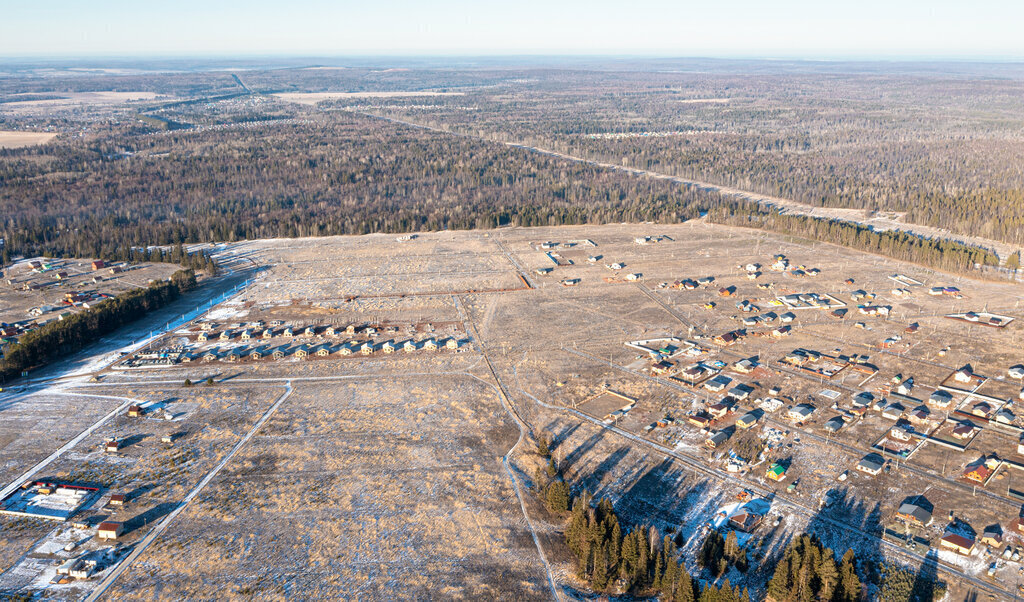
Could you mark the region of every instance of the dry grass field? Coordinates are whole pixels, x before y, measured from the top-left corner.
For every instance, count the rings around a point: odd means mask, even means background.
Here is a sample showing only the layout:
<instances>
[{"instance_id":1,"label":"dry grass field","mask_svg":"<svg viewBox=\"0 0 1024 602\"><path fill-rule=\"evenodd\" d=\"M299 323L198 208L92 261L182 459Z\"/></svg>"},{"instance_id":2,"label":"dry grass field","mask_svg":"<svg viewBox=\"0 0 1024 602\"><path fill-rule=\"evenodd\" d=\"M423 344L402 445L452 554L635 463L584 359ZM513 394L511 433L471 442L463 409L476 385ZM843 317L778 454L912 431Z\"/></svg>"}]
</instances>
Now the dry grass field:
<instances>
[{"instance_id":1,"label":"dry grass field","mask_svg":"<svg viewBox=\"0 0 1024 602\"><path fill-rule=\"evenodd\" d=\"M43 144L51 140L58 135L57 133L41 132L11 131L0 131L0 149L11 148L18 148Z\"/></svg>"},{"instance_id":2,"label":"dry grass field","mask_svg":"<svg viewBox=\"0 0 1024 602\"><path fill-rule=\"evenodd\" d=\"M118 599L248 598L542 599L580 587L554 517L531 491L540 461L532 450L536 435L546 434L562 473L577 494L584 489L613 501L627 522L648 524L676 537L693 573L706 525L745 488L768 500L771 518L746 541L754 560L772 559L795 535L809 529L829 545L917 567L921 558L878 538L904 496L923 494L935 505L934 522L917 536L936 545L950 510L977 529L1016 518L1020 503L1008 495L1020 473L1008 465L977 493L958 478L965 467L984 453L1019 462L1011 431L1024 425L1016 416L1005 432L987 424L962 452L935 443L951 428L943 410L916 424L911 455L875 477L853 467L896 422L873 408L859 418L852 413L852 397L861 391L903 402L909 412L966 362L992 380L979 391L1010 397L1021 387L1006 376L1008 366L1024 361L1021 320L999 329L945 319L947 313L982 308L1020 318L1021 290L1008 284L972 281L830 246L697 222L671 225L625 225L424 233L406 241L383 235L241 242L216 247L217 258L237 268L252 260L261 268L250 288L210 312L215 331L273 323L322 329L286 344L337 347L353 337L324 335L325 326L377 325L374 342L458 338L459 350L375 352L367 355L225 361L132 367L122 361L103 371L99 383L65 382L60 392L13 399L0 409L15 425L4 432L3 469L8 481L128 397L168 400L182 412L173 422L112 419L46 468L55 477L96 481L114 489L147 488L132 515L182 500L205 474L210 480L107 591ZM739 383L750 393L712 427L732 431L738 418L777 388L782 407L713 451L686 417L717 402ZM624 343L668 336L694 351L673 356L668 374L654 374L650 356ZM4 551L16 557L53 526L4 518ZM243 349L259 343L196 341L199 324L172 332L149 348ZM721 392L669 378L694 361L719 368L730 384ZM849 310L842 319L815 308L789 310L778 297L807 292L831 295ZM766 456L728 473L726 460L737 441L760 436L773 442ZM797 347L829 356L810 366L845 366L833 378L779 362ZM965 578L986 580L984 555L964 559L939 551L941 565ZM37 562L0 577L0 583L62 595L28 574ZM103 436L147 435L115 457L93 451ZM891 307L887 317L860 312L854 291L875 294L869 304ZM815 276L768 269L780 253ZM816 413L799 425L786 416L796 403L814 404ZM790 471L779 484L763 477L770 461L787 462ZM610 429L603 418L628 402L607 390L638 400ZM757 570L728 577L756 589L767 574ZM795 314L788 336L769 336L787 310ZM171 450L154 444L171 429L187 433ZM691 291L672 286L674 281L712 277L714 282ZM897 272L924 283L897 295ZM555 266L540 245L551 241L566 265ZM823 425L838 414L848 417L844 428L829 434ZM930 286L959 287L960 297L927 294ZM747 334L731 345L716 342L719 335L740 329ZM897 375L916 384L902 399L894 388ZM987 584L1010 578L1020 566L1011 561ZM776 318L750 327L742 319L772 312ZM752 372L733 368L741 358L757 361ZM239 440L245 442L218 471L217 464ZM854 355L878 371L844 365ZM760 277L747 278L747 263L761 263ZM147 530L144 526L125 540L135 546ZM754 313L736 307L744 299L758 306ZM81 393L101 396L62 404ZM951 409L971 401L957 393ZM822 508L827 490L839 501ZM292 395L272 406L290 384Z\"/></svg>"}]
</instances>

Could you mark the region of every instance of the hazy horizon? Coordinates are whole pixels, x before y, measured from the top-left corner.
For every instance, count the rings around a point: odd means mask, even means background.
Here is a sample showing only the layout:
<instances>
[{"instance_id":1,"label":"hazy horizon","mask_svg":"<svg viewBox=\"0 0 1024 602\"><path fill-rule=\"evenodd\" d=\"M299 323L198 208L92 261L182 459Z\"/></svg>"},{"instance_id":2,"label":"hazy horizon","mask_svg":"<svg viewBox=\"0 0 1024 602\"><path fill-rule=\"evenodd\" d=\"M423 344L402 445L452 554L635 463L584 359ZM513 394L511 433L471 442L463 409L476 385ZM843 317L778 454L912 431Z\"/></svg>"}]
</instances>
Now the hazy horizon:
<instances>
[{"instance_id":1,"label":"hazy horizon","mask_svg":"<svg viewBox=\"0 0 1024 602\"><path fill-rule=\"evenodd\" d=\"M1024 19L1024 4L998 0L981 0L970 6L949 0L897 3L869 0L852 9L805 0L785 0L770 5L752 0L736 0L719 4L642 0L625 9L618 2L571 0L559 3L525 0L515 6L486 7L466 0L440 0L429 5L396 0L356 6L340 6L321 0L303 0L285 5L265 0L255 0L240 8L183 0L173 10L112 0L99 7L61 0L42 5L9 6L0 27L0 57L49 59L139 57L164 58L228 57L396 57L419 56L446 57L528 56L716 57L741 59L820 60L966 60L1011 61L1024 59L1024 40L1016 31Z\"/></svg>"}]
</instances>

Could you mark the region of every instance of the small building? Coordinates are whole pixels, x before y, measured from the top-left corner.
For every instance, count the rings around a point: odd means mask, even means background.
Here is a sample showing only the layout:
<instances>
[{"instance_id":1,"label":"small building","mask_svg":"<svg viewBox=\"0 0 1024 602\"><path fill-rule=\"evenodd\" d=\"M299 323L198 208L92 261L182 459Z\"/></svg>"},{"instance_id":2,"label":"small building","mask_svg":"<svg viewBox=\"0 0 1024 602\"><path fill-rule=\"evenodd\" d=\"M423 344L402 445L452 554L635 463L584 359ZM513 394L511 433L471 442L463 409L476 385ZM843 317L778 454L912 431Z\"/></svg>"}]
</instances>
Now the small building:
<instances>
[{"instance_id":1,"label":"small building","mask_svg":"<svg viewBox=\"0 0 1024 602\"><path fill-rule=\"evenodd\" d=\"M651 369L652 373L659 375L664 375L671 371L674 367L674 363L664 360L652 364Z\"/></svg>"},{"instance_id":2,"label":"small building","mask_svg":"<svg viewBox=\"0 0 1024 602\"><path fill-rule=\"evenodd\" d=\"M891 420L898 420L903 418L903 413L906 412L906 407L903 407L903 404L898 401L894 401L886 406L882 412L882 417Z\"/></svg>"},{"instance_id":3,"label":"small building","mask_svg":"<svg viewBox=\"0 0 1024 602\"><path fill-rule=\"evenodd\" d=\"M302 345L297 348L294 354L296 358L300 359L304 359L308 357L309 351L306 346Z\"/></svg>"},{"instance_id":4,"label":"small building","mask_svg":"<svg viewBox=\"0 0 1024 602\"><path fill-rule=\"evenodd\" d=\"M919 500L908 500L903 502L897 511L896 518L905 524L916 526L924 526L930 523L932 515L930 509L925 507Z\"/></svg>"},{"instance_id":5,"label":"small building","mask_svg":"<svg viewBox=\"0 0 1024 602\"><path fill-rule=\"evenodd\" d=\"M91 262L91 267L93 271L97 271L102 269L106 266L103 260L96 260Z\"/></svg>"},{"instance_id":6,"label":"small building","mask_svg":"<svg viewBox=\"0 0 1024 602\"><path fill-rule=\"evenodd\" d=\"M65 271L59 271L56 273L56 277L58 281L63 281L68 279L69 278L69 274Z\"/></svg>"},{"instance_id":7,"label":"small building","mask_svg":"<svg viewBox=\"0 0 1024 602\"><path fill-rule=\"evenodd\" d=\"M381 351L386 354L391 354L395 351L395 347L393 345L390 341L385 341L381 347Z\"/></svg>"},{"instance_id":8,"label":"small building","mask_svg":"<svg viewBox=\"0 0 1024 602\"><path fill-rule=\"evenodd\" d=\"M952 550L962 555L967 556L971 555L974 550L975 540L956 533L946 533L940 540L940 547Z\"/></svg>"},{"instance_id":9,"label":"small building","mask_svg":"<svg viewBox=\"0 0 1024 602\"><path fill-rule=\"evenodd\" d=\"M726 416L729 412L731 408L730 404L723 402L719 402L708 407L708 412L714 419L720 419Z\"/></svg>"},{"instance_id":10,"label":"small building","mask_svg":"<svg viewBox=\"0 0 1024 602\"><path fill-rule=\"evenodd\" d=\"M312 326L312 325L307 327L304 331L304 336L311 337L316 335L316 330L315 326Z\"/></svg>"},{"instance_id":11,"label":"small building","mask_svg":"<svg viewBox=\"0 0 1024 602\"><path fill-rule=\"evenodd\" d=\"M438 345L434 339L427 339L423 344L423 349L430 351L435 351L438 349Z\"/></svg>"},{"instance_id":12,"label":"small building","mask_svg":"<svg viewBox=\"0 0 1024 602\"><path fill-rule=\"evenodd\" d=\"M332 325L327 327L325 331L325 335L333 337L333 336L337 336L338 332L337 328Z\"/></svg>"},{"instance_id":13,"label":"small building","mask_svg":"<svg viewBox=\"0 0 1024 602\"><path fill-rule=\"evenodd\" d=\"M124 533L124 528L122 523L113 521L105 521L100 523L97 529L97 537L102 540L115 540Z\"/></svg>"},{"instance_id":14,"label":"small building","mask_svg":"<svg viewBox=\"0 0 1024 602\"><path fill-rule=\"evenodd\" d=\"M728 384L733 380L723 375L718 375L704 383L704 388L712 392L722 392Z\"/></svg>"},{"instance_id":15,"label":"small building","mask_svg":"<svg viewBox=\"0 0 1024 602\"><path fill-rule=\"evenodd\" d=\"M126 502L126 494L113 494L110 496L109 505L112 506L123 506Z\"/></svg>"},{"instance_id":16,"label":"small building","mask_svg":"<svg viewBox=\"0 0 1024 602\"><path fill-rule=\"evenodd\" d=\"M973 423L968 420L965 420L954 427L951 434L955 438L963 440L972 438L978 428Z\"/></svg>"},{"instance_id":17,"label":"small building","mask_svg":"<svg viewBox=\"0 0 1024 602\"><path fill-rule=\"evenodd\" d=\"M444 346L449 350L457 350L459 346L458 340L454 338L449 338Z\"/></svg>"},{"instance_id":18,"label":"small building","mask_svg":"<svg viewBox=\"0 0 1024 602\"><path fill-rule=\"evenodd\" d=\"M792 420L799 422L801 422L809 418L815 410L814 406L807 404L799 404L789 410L788 417Z\"/></svg>"},{"instance_id":19,"label":"small building","mask_svg":"<svg viewBox=\"0 0 1024 602\"><path fill-rule=\"evenodd\" d=\"M736 530L749 533L756 529L763 520L763 516L749 511L740 511L729 518L729 526Z\"/></svg>"},{"instance_id":20,"label":"small building","mask_svg":"<svg viewBox=\"0 0 1024 602\"><path fill-rule=\"evenodd\" d=\"M876 476L881 473L884 467L884 460L880 455L872 453L867 455L859 461L855 468L859 471L874 476Z\"/></svg>"},{"instance_id":21,"label":"small building","mask_svg":"<svg viewBox=\"0 0 1024 602\"><path fill-rule=\"evenodd\" d=\"M747 429L755 427L759 422L760 416L757 411L751 411L738 418L735 424L738 428Z\"/></svg>"},{"instance_id":22,"label":"small building","mask_svg":"<svg viewBox=\"0 0 1024 602\"><path fill-rule=\"evenodd\" d=\"M842 416L835 416L824 423L823 427L827 432L832 433L838 432L845 424L845 421Z\"/></svg>"},{"instance_id":23,"label":"small building","mask_svg":"<svg viewBox=\"0 0 1024 602\"><path fill-rule=\"evenodd\" d=\"M207 342L209 338L209 332L208 332L204 330L200 332L197 338L198 342Z\"/></svg>"},{"instance_id":24,"label":"small building","mask_svg":"<svg viewBox=\"0 0 1024 602\"><path fill-rule=\"evenodd\" d=\"M967 466L961 476L965 480L976 483L983 484L991 477L994 472L984 461Z\"/></svg>"},{"instance_id":25,"label":"small building","mask_svg":"<svg viewBox=\"0 0 1024 602\"><path fill-rule=\"evenodd\" d=\"M316 352L316 356L321 357L328 357L331 352L331 349L329 345L324 345L319 347Z\"/></svg>"},{"instance_id":26,"label":"small building","mask_svg":"<svg viewBox=\"0 0 1024 602\"><path fill-rule=\"evenodd\" d=\"M225 356L225 360L229 362L236 362L240 360L241 356L237 350L230 350Z\"/></svg>"},{"instance_id":27,"label":"small building","mask_svg":"<svg viewBox=\"0 0 1024 602\"><path fill-rule=\"evenodd\" d=\"M953 397L949 392L942 390L935 390L929 397L927 401L928 404L940 409L947 408L951 404Z\"/></svg>"},{"instance_id":28,"label":"small building","mask_svg":"<svg viewBox=\"0 0 1024 602\"><path fill-rule=\"evenodd\" d=\"M269 328L264 329L261 335L263 339L268 340L272 339L274 335L273 329L268 327Z\"/></svg>"},{"instance_id":29,"label":"small building","mask_svg":"<svg viewBox=\"0 0 1024 602\"><path fill-rule=\"evenodd\" d=\"M339 354L343 356L350 356L353 352L352 348L347 342L339 349Z\"/></svg>"},{"instance_id":30,"label":"small building","mask_svg":"<svg viewBox=\"0 0 1024 602\"><path fill-rule=\"evenodd\" d=\"M229 341L232 337L231 332L228 330L224 330L219 336L219 340L222 341Z\"/></svg>"},{"instance_id":31,"label":"small building","mask_svg":"<svg viewBox=\"0 0 1024 602\"><path fill-rule=\"evenodd\" d=\"M259 349L253 349L249 354L249 359L256 361L262 360L263 355L262 351Z\"/></svg>"},{"instance_id":32,"label":"small building","mask_svg":"<svg viewBox=\"0 0 1024 602\"><path fill-rule=\"evenodd\" d=\"M709 426L712 422L712 418L710 416L700 413L687 416L687 421L691 424L700 428L705 428Z\"/></svg>"},{"instance_id":33,"label":"small building","mask_svg":"<svg viewBox=\"0 0 1024 602\"><path fill-rule=\"evenodd\" d=\"M406 353L416 352L417 348L415 342L411 340L404 342L403 348Z\"/></svg>"},{"instance_id":34,"label":"small building","mask_svg":"<svg viewBox=\"0 0 1024 602\"><path fill-rule=\"evenodd\" d=\"M283 332L282 335L286 338L292 338L296 335L294 335L294 330L290 327L286 327Z\"/></svg>"},{"instance_id":35,"label":"small building","mask_svg":"<svg viewBox=\"0 0 1024 602\"><path fill-rule=\"evenodd\" d=\"M119 451L121 443L117 438L112 438L105 441L103 445L103 448L105 452L113 453Z\"/></svg>"},{"instance_id":36,"label":"small building","mask_svg":"<svg viewBox=\"0 0 1024 602\"><path fill-rule=\"evenodd\" d=\"M889 437L896 440L905 442L910 441L912 437L911 432L904 428L900 426L895 426L890 429L889 433Z\"/></svg>"},{"instance_id":37,"label":"small building","mask_svg":"<svg viewBox=\"0 0 1024 602\"><path fill-rule=\"evenodd\" d=\"M766 472L766 477L772 480L776 481L780 481L784 479L787 471L786 467L778 463L773 463Z\"/></svg>"},{"instance_id":38,"label":"small building","mask_svg":"<svg viewBox=\"0 0 1024 602\"><path fill-rule=\"evenodd\" d=\"M277 348L279 349L274 350L271 357L275 360L283 359L287 355L286 350L282 348Z\"/></svg>"},{"instance_id":39,"label":"small building","mask_svg":"<svg viewBox=\"0 0 1024 602\"><path fill-rule=\"evenodd\" d=\"M136 404L133 404L128 407L127 413L128 417L141 417L143 414L143 410L141 406Z\"/></svg>"},{"instance_id":40,"label":"small building","mask_svg":"<svg viewBox=\"0 0 1024 602\"><path fill-rule=\"evenodd\" d=\"M705 444L710 448L714 449L717 448L729 440L729 434L723 431L719 431L712 434L705 440Z\"/></svg>"},{"instance_id":41,"label":"small building","mask_svg":"<svg viewBox=\"0 0 1024 602\"><path fill-rule=\"evenodd\" d=\"M742 359L733 364L733 369L738 372L745 374L752 372L756 368L757 364L756 362L750 359Z\"/></svg>"},{"instance_id":42,"label":"small building","mask_svg":"<svg viewBox=\"0 0 1024 602\"><path fill-rule=\"evenodd\" d=\"M970 383L974 376L973 370L969 364L957 370L954 374L954 380L961 383Z\"/></svg>"},{"instance_id":43,"label":"small building","mask_svg":"<svg viewBox=\"0 0 1024 602\"><path fill-rule=\"evenodd\" d=\"M1024 378L1024 365L1019 364L1012 367L1008 369L1008 375L1012 378L1020 380Z\"/></svg>"},{"instance_id":44,"label":"small building","mask_svg":"<svg viewBox=\"0 0 1024 602\"><path fill-rule=\"evenodd\" d=\"M980 539L981 543L988 545L992 547L997 547L1003 543L1003 532L1002 527L998 524L993 524L985 528Z\"/></svg>"},{"instance_id":45,"label":"small building","mask_svg":"<svg viewBox=\"0 0 1024 602\"><path fill-rule=\"evenodd\" d=\"M370 355L374 352L374 347L373 343L368 341L361 345L360 350L361 355Z\"/></svg>"},{"instance_id":46,"label":"small building","mask_svg":"<svg viewBox=\"0 0 1024 602\"><path fill-rule=\"evenodd\" d=\"M252 332L249 330L244 330L241 335L241 340L244 341L248 341L252 339Z\"/></svg>"},{"instance_id":47,"label":"small building","mask_svg":"<svg viewBox=\"0 0 1024 602\"><path fill-rule=\"evenodd\" d=\"M108 270L111 275L119 274L123 272L123 269L119 266L113 266Z\"/></svg>"}]
</instances>

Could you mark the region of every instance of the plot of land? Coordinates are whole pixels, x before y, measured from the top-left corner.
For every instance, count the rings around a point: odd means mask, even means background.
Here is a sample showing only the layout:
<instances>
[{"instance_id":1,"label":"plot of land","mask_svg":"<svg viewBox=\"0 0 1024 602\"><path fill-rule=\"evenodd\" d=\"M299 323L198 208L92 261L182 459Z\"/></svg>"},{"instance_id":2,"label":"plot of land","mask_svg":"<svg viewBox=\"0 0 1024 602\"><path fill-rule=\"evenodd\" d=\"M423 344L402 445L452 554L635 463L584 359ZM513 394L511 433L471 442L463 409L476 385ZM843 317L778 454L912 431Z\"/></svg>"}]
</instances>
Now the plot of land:
<instances>
[{"instance_id":1,"label":"plot of land","mask_svg":"<svg viewBox=\"0 0 1024 602\"><path fill-rule=\"evenodd\" d=\"M0 148L17 148L36 145L45 143L57 136L57 133L37 132L9 131L0 131Z\"/></svg>"}]
</instances>

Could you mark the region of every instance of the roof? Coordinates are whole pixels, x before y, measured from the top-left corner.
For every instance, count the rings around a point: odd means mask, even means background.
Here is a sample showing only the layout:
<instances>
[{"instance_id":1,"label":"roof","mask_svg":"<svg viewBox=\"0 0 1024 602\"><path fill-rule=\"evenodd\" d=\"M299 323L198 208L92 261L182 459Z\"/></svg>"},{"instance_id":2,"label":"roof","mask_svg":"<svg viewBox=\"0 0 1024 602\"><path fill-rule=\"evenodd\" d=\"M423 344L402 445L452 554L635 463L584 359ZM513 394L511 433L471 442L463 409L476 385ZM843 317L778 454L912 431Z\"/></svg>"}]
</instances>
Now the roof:
<instances>
[{"instance_id":1,"label":"roof","mask_svg":"<svg viewBox=\"0 0 1024 602\"><path fill-rule=\"evenodd\" d=\"M120 529L123 527L122 523L113 521L103 521L98 526L98 531L115 531Z\"/></svg>"},{"instance_id":2,"label":"roof","mask_svg":"<svg viewBox=\"0 0 1024 602\"><path fill-rule=\"evenodd\" d=\"M942 543L947 543L959 548L970 549L974 546L974 540L956 533L946 533L941 539Z\"/></svg>"},{"instance_id":3,"label":"roof","mask_svg":"<svg viewBox=\"0 0 1024 602\"><path fill-rule=\"evenodd\" d=\"M869 454L863 458L858 462L857 467L863 469L873 471L880 471L884 466L884 460L875 454Z\"/></svg>"},{"instance_id":4,"label":"roof","mask_svg":"<svg viewBox=\"0 0 1024 602\"><path fill-rule=\"evenodd\" d=\"M931 518L931 512L915 504L909 502L905 502L898 508L898 514L905 516L909 516L922 523L927 523Z\"/></svg>"}]
</instances>

